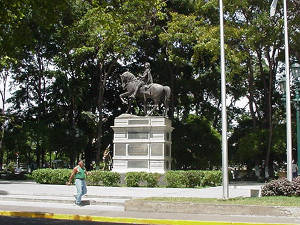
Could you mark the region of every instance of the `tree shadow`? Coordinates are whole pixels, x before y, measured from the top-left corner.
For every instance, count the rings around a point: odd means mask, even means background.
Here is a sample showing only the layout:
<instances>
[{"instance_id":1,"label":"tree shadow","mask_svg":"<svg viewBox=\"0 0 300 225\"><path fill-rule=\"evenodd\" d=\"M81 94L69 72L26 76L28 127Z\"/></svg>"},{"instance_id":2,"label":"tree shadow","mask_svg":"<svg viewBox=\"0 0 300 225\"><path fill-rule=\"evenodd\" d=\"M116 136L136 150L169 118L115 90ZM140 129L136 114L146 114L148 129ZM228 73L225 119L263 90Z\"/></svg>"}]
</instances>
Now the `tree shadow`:
<instances>
[{"instance_id":1,"label":"tree shadow","mask_svg":"<svg viewBox=\"0 0 300 225\"><path fill-rule=\"evenodd\" d=\"M8 192L6 191L0 190L0 195L8 195Z\"/></svg>"}]
</instances>

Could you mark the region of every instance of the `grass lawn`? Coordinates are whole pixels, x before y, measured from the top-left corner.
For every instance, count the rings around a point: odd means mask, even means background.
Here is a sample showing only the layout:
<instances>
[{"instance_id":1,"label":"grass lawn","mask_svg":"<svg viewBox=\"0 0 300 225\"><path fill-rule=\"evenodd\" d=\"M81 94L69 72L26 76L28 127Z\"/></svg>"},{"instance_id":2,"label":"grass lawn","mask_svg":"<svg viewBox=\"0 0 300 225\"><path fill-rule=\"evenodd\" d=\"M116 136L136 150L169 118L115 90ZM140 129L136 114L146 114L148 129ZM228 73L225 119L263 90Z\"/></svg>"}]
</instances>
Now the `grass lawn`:
<instances>
[{"instance_id":1,"label":"grass lawn","mask_svg":"<svg viewBox=\"0 0 300 225\"><path fill-rule=\"evenodd\" d=\"M296 206L300 207L300 197L293 197L277 196L274 196L270 197L262 197L240 198L234 198L226 200L219 199L213 198L169 198L158 197L154 198L146 198L141 200L154 201L175 202L187 202L192 203L213 204L227 204L248 205L254 205L275 206Z\"/></svg>"}]
</instances>

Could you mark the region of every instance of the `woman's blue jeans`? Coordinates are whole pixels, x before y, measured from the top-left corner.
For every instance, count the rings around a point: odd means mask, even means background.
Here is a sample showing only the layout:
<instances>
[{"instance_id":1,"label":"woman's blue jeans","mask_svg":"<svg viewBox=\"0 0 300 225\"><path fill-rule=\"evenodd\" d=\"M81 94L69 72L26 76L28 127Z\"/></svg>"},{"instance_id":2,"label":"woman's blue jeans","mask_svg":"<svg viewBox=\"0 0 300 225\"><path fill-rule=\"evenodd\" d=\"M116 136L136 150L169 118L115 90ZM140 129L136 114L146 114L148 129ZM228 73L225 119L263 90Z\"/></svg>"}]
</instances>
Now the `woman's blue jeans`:
<instances>
[{"instance_id":1,"label":"woman's blue jeans","mask_svg":"<svg viewBox=\"0 0 300 225\"><path fill-rule=\"evenodd\" d=\"M75 179L75 184L77 191L77 195L75 197L75 203L80 205L81 201L82 196L86 194L87 193L86 182L85 180L79 179Z\"/></svg>"}]
</instances>

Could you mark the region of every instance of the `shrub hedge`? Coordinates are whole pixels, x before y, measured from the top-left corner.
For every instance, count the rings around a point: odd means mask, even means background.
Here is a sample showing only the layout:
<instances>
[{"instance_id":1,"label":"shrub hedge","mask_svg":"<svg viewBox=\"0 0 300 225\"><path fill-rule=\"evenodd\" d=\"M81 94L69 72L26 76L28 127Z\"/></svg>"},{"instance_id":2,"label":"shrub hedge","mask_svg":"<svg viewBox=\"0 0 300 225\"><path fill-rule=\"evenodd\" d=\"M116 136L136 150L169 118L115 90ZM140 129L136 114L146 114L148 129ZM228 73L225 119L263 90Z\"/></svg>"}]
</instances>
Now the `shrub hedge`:
<instances>
[{"instance_id":1,"label":"shrub hedge","mask_svg":"<svg viewBox=\"0 0 300 225\"><path fill-rule=\"evenodd\" d=\"M167 173L165 175L166 186L172 188L180 188L185 186L186 180L185 182L186 178L184 175L184 171L167 171Z\"/></svg>"},{"instance_id":2,"label":"shrub hedge","mask_svg":"<svg viewBox=\"0 0 300 225\"><path fill-rule=\"evenodd\" d=\"M160 186L158 184L160 179L162 175L158 173L145 173L143 179L147 184L147 187L156 187Z\"/></svg>"},{"instance_id":3,"label":"shrub hedge","mask_svg":"<svg viewBox=\"0 0 300 225\"><path fill-rule=\"evenodd\" d=\"M45 168L47 169L42 169L34 170L32 173L32 177L37 183L46 184L66 184L72 172L72 170L70 169L55 169Z\"/></svg>"},{"instance_id":4,"label":"shrub hedge","mask_svg":"<svg viewBox=\"0 0 300 225\"><path fill-rule=\"evenodd\" d=\"M203 173L203 177L201 181L201 186L218 186L222 184L222 172L220 171L202 171Z\"/></svg>"},{"instance_id":5,"label":"shrub hedge","mask_svg":"<svg viewBox=\"0 0 300 225\"><path fill-rule=\"evenodd\" d=\"M195 170L183 171L177 170L179 171L167 171L164 177L163 181L167 187L176 188L188 187L190 188L206 186L216 186L221 185L222 181L222 175L221 171L209 171ZM64 184L67 182L72 171L71 169L50 169L39 169L32 172L32 177L37 183L48 184ZM131 187L147 186L148 187L158 187L162 175L157 173L135 172L129 172L125 174L125 182L126 186ZM121 182L121 174L115 172L98 170L89 171L89 175L87 177L87 184L95 186L119 186ZM299 191L300 194L300 188Z\"/></svg>"},{"instance_id":6,"label":"shrub hedge","mask_svg":"<svg viewBox=\"0 0 300 225\"><path fill-rule=\"evenodd\" d=\"M276 180L273 180L269 182L262 187L262 196L300 196L300 177L296 177L298 178L293 179L293 181L290 181L285 178L280 179Z\"/></svg>"},{"instance_id":7,"label":"shrub hedge","mask_svg":"<svg viewBox=\"0 0 300 225\"><path fill-rule=\"evenodd\" d=\"M125 180L126 186L131 187L138 187L144 184L145 182L147 187L157 187L158 185L159 180L161 176L160 174L156 173L137 172L127 172L125 176Z\"/></svg>"},{"instance_id":8,"label":"shrub hedge","mask_svg":"<svg viewBox=\"0 0 300 225\"><path fill-rule=\"evenodd\" d=\"M95 186L99 185L106 186L117 186L120 184L121 178L120 174L119 174L115 172L106 171L96 170L92 170L94 171L90 171L88 177L87 175L87 180L86 180L88 185L92 185Z\"/></svg>"},{"instance_id":9,"label":"shrub hedge","mask_svg":"<svg viewBox=\"0 0 300 225\"><path fill-rule=\"evenodd\" d=\"M187 171L168 171L165 176L166 184L167 182L167 187L177 188L186 187L192 188L197 187L212 186L216 186L221 185L222 181L222 172L220 171L214 171L194 170L191 170Z\"/></svg>"}]
</instances>

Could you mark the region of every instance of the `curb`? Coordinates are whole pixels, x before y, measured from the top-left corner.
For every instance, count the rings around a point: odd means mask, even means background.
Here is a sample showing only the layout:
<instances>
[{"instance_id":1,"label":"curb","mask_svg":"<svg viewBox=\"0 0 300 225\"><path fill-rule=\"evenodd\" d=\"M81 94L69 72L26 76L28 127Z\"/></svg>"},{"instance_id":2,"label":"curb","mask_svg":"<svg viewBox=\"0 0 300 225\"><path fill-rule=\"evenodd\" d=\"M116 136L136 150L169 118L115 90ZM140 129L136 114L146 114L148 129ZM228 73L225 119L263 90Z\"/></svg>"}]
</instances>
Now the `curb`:
<instances>
[{"instance_id":1,"label":"curb","mask_svg":"<svg viewBox=\"0 0 300 225\"><path fill-rule=\"evenodd\" d=\"M150 224L163 225L186 225L187 223L190 225L231 225L229 224L236 225L266 225L266 223L257 223L237 222L225 222L203 221L181 220L159 219L144 219L132 218L110 217L103 217L93 216L62 214L46 213L24 212L2 211L0 211L0 216L24 217L31 218L57 219L62 220L90 221L97 222L119 223L136 224L142 224L146 225ZM282 224L276 223L276 225L293 225L291 224ZM275 225L275 223L267 223L269 225Z\"/></svg>"},{"instance_id":2,"label":"curb","mask_svg":"<svg viewBox=\"0 0 300 225\"><path fill-rule=\"evenodd\" d=\"M135 211L157 213L155 212L166 213L180 213L203 214L231 215L242 216L268 216L291 217L300 217L300 207L267 206L247 205L214 204L204 203L175 202L151 201L136 199L138 200L129 200L125 202L125 211Z\"/></svg>"}]
</instances>

